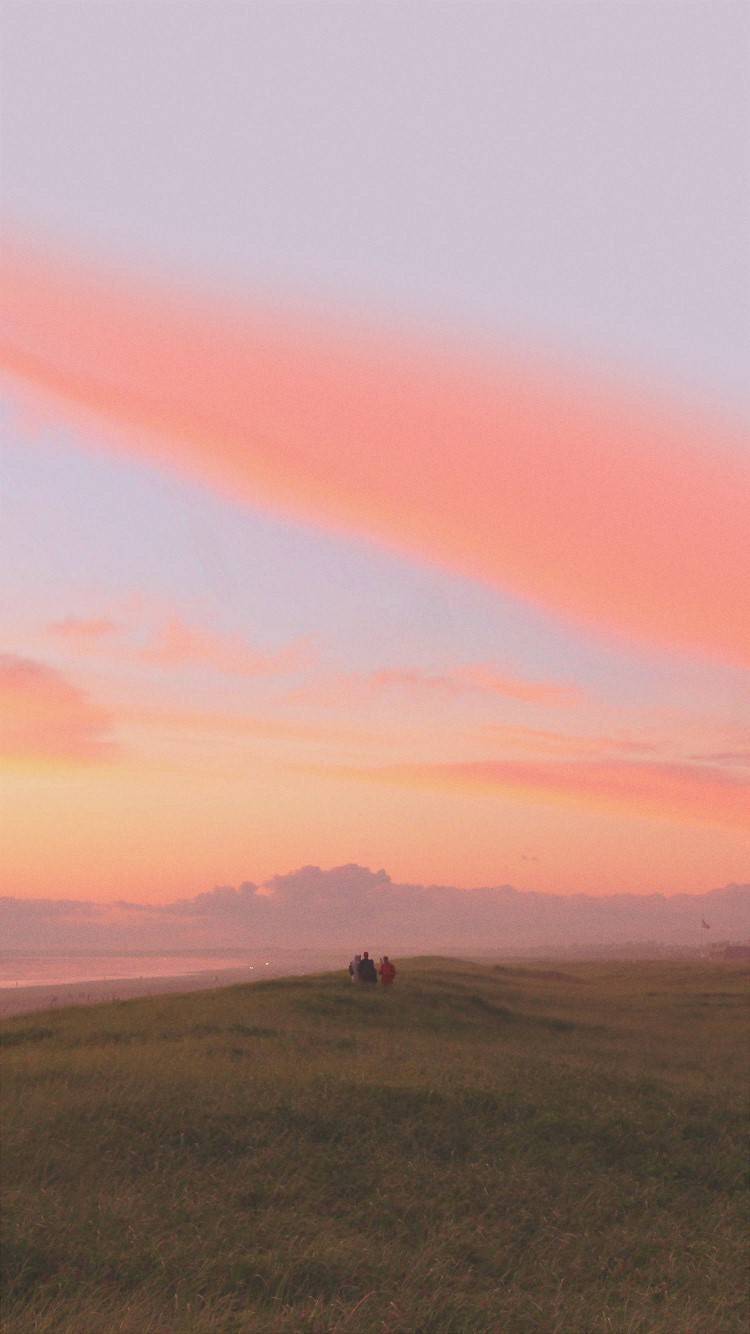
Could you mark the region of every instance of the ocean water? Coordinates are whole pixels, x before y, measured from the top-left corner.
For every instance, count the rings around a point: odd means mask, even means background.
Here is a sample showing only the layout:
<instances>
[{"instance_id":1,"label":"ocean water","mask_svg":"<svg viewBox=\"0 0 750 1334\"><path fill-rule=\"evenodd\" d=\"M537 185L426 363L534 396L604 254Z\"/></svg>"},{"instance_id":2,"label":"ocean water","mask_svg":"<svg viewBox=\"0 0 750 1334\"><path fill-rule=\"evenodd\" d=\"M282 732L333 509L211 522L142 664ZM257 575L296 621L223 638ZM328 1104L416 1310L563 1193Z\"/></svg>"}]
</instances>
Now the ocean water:
<instances>
[{"instance_id":1,"label":"ocean water","mask_svg":"<svg viewBox=\"0 0 750 1334\"><path fill-rule=\"evenodd\" d=\"M118 954L74 953L25 953L13 951L0 951L0 989L22 986L53 986L70 983L147 978L167 978L233 969L264 970L273 966L269 955L253 955L246 951L215 951L175 953L135 952Z\"/></svg>"}]
</instances>

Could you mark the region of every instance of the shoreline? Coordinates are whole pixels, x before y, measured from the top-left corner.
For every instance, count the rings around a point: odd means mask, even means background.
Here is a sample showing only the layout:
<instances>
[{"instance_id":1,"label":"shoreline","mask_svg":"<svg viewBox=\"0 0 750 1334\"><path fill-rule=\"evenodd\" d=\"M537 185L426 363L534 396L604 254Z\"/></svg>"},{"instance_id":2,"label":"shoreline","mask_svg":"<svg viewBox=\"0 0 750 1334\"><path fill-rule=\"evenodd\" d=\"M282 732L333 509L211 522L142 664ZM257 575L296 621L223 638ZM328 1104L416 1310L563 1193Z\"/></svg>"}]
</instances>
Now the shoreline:
<instances>
[{"instance_id":1,"label":"shoreline","mask_svg":"<svg viewBox=\"0 0 750 1334\"><path fill-rule=\"evenodd\" d=\"M246 966L168 975L71 981L60 983L33 983L0 988L0 1021L27 1014L83 1006L111 1003L152 996L183 994L257 982L273 977L292 977L329 970L338 966L345 970L338 955L329 955L314 960L275 961L266 966L250 968Z\"/></svg>"}]
</instances>

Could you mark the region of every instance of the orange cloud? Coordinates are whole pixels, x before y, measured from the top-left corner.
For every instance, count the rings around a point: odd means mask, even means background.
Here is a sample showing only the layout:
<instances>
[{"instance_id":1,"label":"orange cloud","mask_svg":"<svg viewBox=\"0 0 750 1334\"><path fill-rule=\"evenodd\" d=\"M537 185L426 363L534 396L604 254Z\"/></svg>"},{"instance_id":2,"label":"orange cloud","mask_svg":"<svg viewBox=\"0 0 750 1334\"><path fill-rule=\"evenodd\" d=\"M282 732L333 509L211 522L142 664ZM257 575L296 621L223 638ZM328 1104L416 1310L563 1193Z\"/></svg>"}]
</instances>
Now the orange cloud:
<instances>
[{"instance_id":1,"label":"orange cloud","mask_svg":"<svg viewBox=\"0 0 750 1334\"><path fill-rule=\"evenodd\" d=\"M45 664L12 654L2 654L0 658L0 754L6 759L17 761L40 760L89 761L109 758L115 748L109 736L113 721L111 715L90 700L85 692L68 681L58 672Z\"/></svg>"},{"instance_id":2,"label":"orange cloud","mask_svg":"<svg viewBox=\"0 0 750 1334\"><path fill-rule=\"evenodd\" d=\"M750 782L714 767L672 763L573 760L559 761L518 761L399 765L347 770L348 777L463 793L505 794L615 807L635 815L646 815L747 829L750 812Z\"/></svg>"},{"instance_id":3,"label":"orange cloud","mask_svg":"<svg viewBox=\"0 0 750 1334\"><path fill-rule=\"evenodd\" d=\"M122 432L107 443L200 478L243 502L268 505L342 531L366 536L511 591L578 622L667 646L699 650L737 663L750 664L750 545L746 537L750 502L750 450L729 424L574 375L413 345L339 328L232 309L228 302L193 300L5 242L0 268L6 312L0 362L29 387Z\"/></svg>"}]
</instances>

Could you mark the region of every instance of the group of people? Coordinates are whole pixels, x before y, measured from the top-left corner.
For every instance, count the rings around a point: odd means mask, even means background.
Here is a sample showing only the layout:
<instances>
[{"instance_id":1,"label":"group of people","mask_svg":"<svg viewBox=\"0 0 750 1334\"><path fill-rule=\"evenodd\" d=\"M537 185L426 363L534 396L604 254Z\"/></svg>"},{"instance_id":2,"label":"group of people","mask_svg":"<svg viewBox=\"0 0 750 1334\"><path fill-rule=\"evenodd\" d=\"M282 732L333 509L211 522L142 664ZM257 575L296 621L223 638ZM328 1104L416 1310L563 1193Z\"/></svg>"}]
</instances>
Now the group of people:
<instances>
[{"instance_id":1,"label":"group of people","mask_svg":"<svg viewBox=\"0 0 750 1334\"><path fill-rule=\"evenodd\" d=\"M376 967L374 960L369 955L368 950L360 954L356 954L350 963L348 970L353 983L372 984L377 984L379 976L382 987L390 987L395 979L396 971L395 966L386 955L382 957Z\"/></svg>"}]
</instances>

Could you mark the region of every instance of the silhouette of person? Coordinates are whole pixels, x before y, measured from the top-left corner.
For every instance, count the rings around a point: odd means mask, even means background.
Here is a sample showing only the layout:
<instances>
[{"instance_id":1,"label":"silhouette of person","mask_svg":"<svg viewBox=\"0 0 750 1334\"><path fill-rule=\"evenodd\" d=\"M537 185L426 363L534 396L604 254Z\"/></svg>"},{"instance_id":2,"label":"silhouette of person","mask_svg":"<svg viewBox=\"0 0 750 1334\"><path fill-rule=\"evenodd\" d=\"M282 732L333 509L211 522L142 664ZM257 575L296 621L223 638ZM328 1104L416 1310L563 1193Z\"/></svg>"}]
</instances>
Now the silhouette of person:
<instances>
[{"instance_id":1,"label":"silhouette of person","mask_svg":"<svg viewBox=\"0 0 750 1334\"><path fill-rule=\"evenodd\" d=\"M370 957L368 951L364 951L359 966L359 979L362 983L373 984L377 984L377 972L374 962Z\"/></svg>"}]
</instances>

